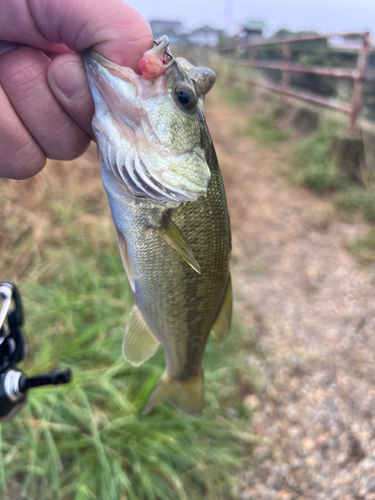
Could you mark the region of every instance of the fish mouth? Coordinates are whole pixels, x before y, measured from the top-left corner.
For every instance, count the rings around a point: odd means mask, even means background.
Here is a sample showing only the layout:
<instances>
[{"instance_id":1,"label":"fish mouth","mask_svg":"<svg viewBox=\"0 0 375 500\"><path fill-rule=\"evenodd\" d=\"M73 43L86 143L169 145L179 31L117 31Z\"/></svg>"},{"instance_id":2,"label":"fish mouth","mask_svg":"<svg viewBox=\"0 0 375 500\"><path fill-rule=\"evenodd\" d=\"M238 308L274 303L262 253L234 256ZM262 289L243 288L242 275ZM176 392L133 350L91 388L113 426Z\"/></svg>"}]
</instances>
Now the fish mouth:
<instances>
[{"instance_id":1,"label":"fish mouth","mask_svg":"<svg viewBox=\"0 0 375 500\"><path fill-rule=\"evenodd\" d=\"M140 124L140 117L137 108L137 98L141 84L141 76L136 74L132 69L120 66L91 49L88 49L83 52L82 57L95 105L95 113L92 125L93 125L94 132L105 128L111 115L116 122L121 126L126 137L128 128L135 130Z\"/></svg>"},{"instance_id":2,"label":"fish mouth","mask_svg":"<svg viewBox=\"0 0 375 500\"><path fill-rule=\"evenodd\" d=\"M141 84L141 76L137 74L130 68L120 66L91 49L86 49L82 54L82 59L88 76L91 89L91 82L100 90L102 86L106 86L102 90L103 98L112 96L110 95L119 90L114 86L105 85L105 80L110 79L117 78L131 84L138 89Z\"/></svg>"},{"instance_id":3,"label":"fish mouth","mask_svg":"<svg viewBox=\"0 0 375 500\"><path fill-rule=\"evenodd\" d=\"M169 51L169 40L167 36L163 36L156 41L154 39L154 47L151 49L145 52L139 63L140 70L144 78L154 78L159 76L169 68L175 61L172 55ZM120 66L91 49L86 49L82 54L82 58L87 71L88 70L92 69L92 64L93 62L98 64L114 76L126 78L139 84L139 75L129 68Z\"/></svg>"}]
</instances>

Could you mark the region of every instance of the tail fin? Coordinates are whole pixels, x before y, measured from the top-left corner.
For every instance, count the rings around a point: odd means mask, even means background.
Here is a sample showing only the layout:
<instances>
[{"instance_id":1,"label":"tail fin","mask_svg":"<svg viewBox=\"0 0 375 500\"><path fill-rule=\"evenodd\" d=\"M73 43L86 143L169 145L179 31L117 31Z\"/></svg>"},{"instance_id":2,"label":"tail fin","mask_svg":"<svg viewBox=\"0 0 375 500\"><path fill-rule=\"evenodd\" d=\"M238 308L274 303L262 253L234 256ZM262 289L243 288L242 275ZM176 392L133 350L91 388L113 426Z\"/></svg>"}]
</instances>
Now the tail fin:
<instances>
[{"instance_id":1,"label":"tail fin","mask_svg":"<svg viewBox=\"0 0 375 500\"><path fill-rule=\"evenodd\" d=\"M170 378L167 372L165 372L151 393L142 413L144 415L149 413L155 405L162 401L167 400L173 404L177 409L189 416L197 418L201 416L203 405L203 371L197 376L187 381L180 381Z\"/></svg>"}]
</instances>

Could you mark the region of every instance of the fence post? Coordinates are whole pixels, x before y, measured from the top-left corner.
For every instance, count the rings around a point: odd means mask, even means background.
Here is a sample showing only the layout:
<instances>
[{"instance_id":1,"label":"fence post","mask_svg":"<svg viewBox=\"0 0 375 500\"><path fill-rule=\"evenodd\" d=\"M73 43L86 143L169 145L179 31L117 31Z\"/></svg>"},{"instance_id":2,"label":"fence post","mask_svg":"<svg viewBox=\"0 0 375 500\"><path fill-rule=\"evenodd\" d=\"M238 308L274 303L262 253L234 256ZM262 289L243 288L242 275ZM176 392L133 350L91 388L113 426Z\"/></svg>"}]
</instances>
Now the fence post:
<instances>
[{"instance_id":1,"label":"fence post","mask_svg":"<svg viewBox=\"0 0 375 500\"><path fill-rule=\"evenodd\" d=\"M290 76L289 67L291 60L292 51L291 50L291 43L284 43L282 53L282 59L281 82L281 101L284 106L286 103L286 93L289 83Z\"/></svg>"},{"instance_id":2,"label":"fence post","mask_svg":"<svg viewBox=\"0 0 375 500\"><path fill-rule=\"evenodd\" d=\"M229 83L233 83L235 76L234 78L233 70L233 66L230 65L231 61L235 61L237 55L238 49L237 45L232 44L229 49L228 52L228 56L226 62L226 81L229 85Z\"/></svg>"},{"instance_id":3,"label":"fence post","mask_svg":"<svg viewBox=\"0 0 375 500\"><path fill-rule=\"evenodd\" d=\"M363 35L362 40L362 46L360 51L358 55L357 66L357 74L354 83L353 93L351 107L349 129L350 132L353 132L355 128L358 116L362 101L362 97L363 81L365 76L367 64L367 60L369 47L369 31Z\"/></svg>"},{"instance_id":4,"label":"fence post","mask_svg":"<svg viewBox=\"0 0 375 500\"><path fill-rule=\"evenodd\" d=\"M255 85L252 80L255 80L255 73L256 71L255 64L257 56L257 51L256 47L250 47L249 50L249 63L248 70L249 72L248 85L251 90L254 91L255 87Z\"/></svg>"}]
</instances>

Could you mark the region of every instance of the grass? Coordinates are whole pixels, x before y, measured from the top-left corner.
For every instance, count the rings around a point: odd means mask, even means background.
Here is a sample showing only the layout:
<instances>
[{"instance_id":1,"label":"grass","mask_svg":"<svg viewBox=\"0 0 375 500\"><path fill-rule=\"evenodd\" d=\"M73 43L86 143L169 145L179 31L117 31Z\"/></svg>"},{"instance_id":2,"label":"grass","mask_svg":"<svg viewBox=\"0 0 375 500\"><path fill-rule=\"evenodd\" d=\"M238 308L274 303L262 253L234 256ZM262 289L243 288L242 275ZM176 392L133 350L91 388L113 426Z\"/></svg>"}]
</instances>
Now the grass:
<instances>
[{"instance_id":1,"label":"grass","mask_svg":"<svg viewBox=\"0 0 375 500\"><path fill-rule=\"evenodd\" d=\"M249 268L249 273L253 276L259 276L263 275L266 271L266 263L264 259L265 258L259 257L255 259L254 259Z\"/></svg>"},{"instance_id":2,"label":"grass","mask_svg":"<svg viewBox=\"0 0 375 500\"><path fill-rule=\"evenodd\" d=\"M279 128L275 126L275 120L279 117L280 109L273 106L266 111L251 117L244 126L236 127L234 131L236 135L239 133L244 133L254 137L261 146L274 148L278 143L288 140L291 136L290 131ZM219 81L220 94L223 100L229 105L239 107L243 107L251 103L253 99L252 93L246 84L237 83L227 84L223 78ZM245 112L249 113L250 111Z\"/></svg>"},{"instance_id":3,"label":"grass","mask_svg":"<svg viewBox=\"0 0 375 500\"><path fill-rule=\"evenodd\" d=\"M250 103L252 99L252 94L250 90L243 85L236 84L229 86L221 87L221 94L223 99L227 104L235 106L242 106L246 105Z\"/></svg>"},{"instance_id":4,"label":"grass","mask_svg":"<svg viewBox=\"0 0 375 500\"><path fill-rule=\"evenodd\" d=\"M251 136L263 147L274 148L278 143L286 141L292 136L289 130L282 129L275 126L275 121L279 116L279 108L273 108L264 112L264 113L253 116L249 119L243 128L243 132Z\"/></svg>"},{"instance_id":5,"label":"grass","mask_svg":"<svg viewBox=\"0 0 375 500\"><path fill-rule=\"evenodd\" d=\"M295 155L294 164L295 168L292 174L297 182L307 187L321 195L330 190L336 189L343 183L343 179L338 170L332 155L332 146L335 135L338 133L338 123L323 121L321 127L300 142L295 151Z\"/></svg>"},{"instance_id":6,"label":"grass","mask_svg":"<svg viewBox=\"0 0 375 500\"><path fill-rule=\"evenodd\" d=\"M367 188L353 185L347 185L343 190L336 195L334 201L337 207L347 212L354 213L361 213L368 222L373 223L375 222L375 192L374 187Z\"/></svg>"},{"instance_id":7,"label":"grass","mask_svg":"<svg viewBox=\"0 0 375 500\"><path fill-rule=\"evenodd\" d=\"M321 127L298 144L294 156L294 165L289 175L295 182L305 186L320 195L332 195L332 200L338 208L351 213L361 213L368 222L375 222L375 191L373 185L364 186L347 177L339 168L333 152L333 145L334 139L343 129L342 125L336 122L323 121Z\"/></svg>"},{"instance_id":8,"label":"grass","mask_svg":"<svg viewBox=\"0 0 375 500\"><path fill-rule=\"evenodd\" d=\"M359 261L365 265L370 265L375 263L375 229L371 229L364 237L354 239L347 244L348 249L357 257Z\"/></svg>"},{"instance_id":9,"label":"grass","mask_svg":"<svg viewBox=\"0 0 375 500\"><path fill-rule=\"evenodd\" d=\"M121 357L121 344L132 303L131 295L118 253L115 236L99 174L99 169L92 155L68 165L53 163L35 179L24 182L5 182L0 188L4 201L0 214L2 255L6 256L1 265L2 277L18 281L25 303L27 332L30 355L21 368L30 374L67 366L73 369L74 379L69 386L31 390L27 407L10 422L0 425L0 499L5 500L89 500L230 499L236 471L247 466L255 440L249 432L250 413L243 404L238 385L239 376L250 376L243 357L251 345L251 338L244 339L242 328L237 324L222 351L210 339L205 357L206 403L203 418L196 420L183 416L167 403L160 405L146 418L139 415L150 391L163 372L164 356L160 347L155 357L138 368L131 367Z\"/></svg>"}]
</instances>

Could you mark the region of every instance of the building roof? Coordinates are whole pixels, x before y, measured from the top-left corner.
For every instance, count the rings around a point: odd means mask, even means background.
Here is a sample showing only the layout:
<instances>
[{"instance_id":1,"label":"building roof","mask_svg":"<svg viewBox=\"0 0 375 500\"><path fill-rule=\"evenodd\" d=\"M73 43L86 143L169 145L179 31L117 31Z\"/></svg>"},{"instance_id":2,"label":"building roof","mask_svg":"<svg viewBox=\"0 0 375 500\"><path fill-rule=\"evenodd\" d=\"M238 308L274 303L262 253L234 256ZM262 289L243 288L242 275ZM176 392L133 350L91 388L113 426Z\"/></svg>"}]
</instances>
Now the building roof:
<instances>
[{"instance_id":1,"label":"building roof","mask_svg":"<svg viewBox=\"0 0 375 500\"><path fill-rule=\"evenodd\" d=\"M330 38L328 41L328 46L333 49L344 52L357 52L363 47L363 42L362 38L358 36L359 37L346 37L348 38L336 37Z\"/></svg>"},{"instance_id":2,"label":"building roof","mask_svg":"<svg viewBox=\"0 0 375 500\"><path fill-rule=\"evenodd\" d=\"M224 31L219 29L215 29L207 25L205 25L190 32L189 35L189 36L197 34L201 34L203 33L205 34L210 33L214 33L220 36L224 34Z\"/></svg>"},{"instance_id":3,"label":"building roof","mask_svg":"<svg viewBox=\"0 0 375 500\"><path fill-rule=\"evenodd\" d=\"M267 27L266 23L264 21L260 20L249 20L245 25L243 29L246 31L262 31L266 29Z\"/></svg>"}]
</instances>

